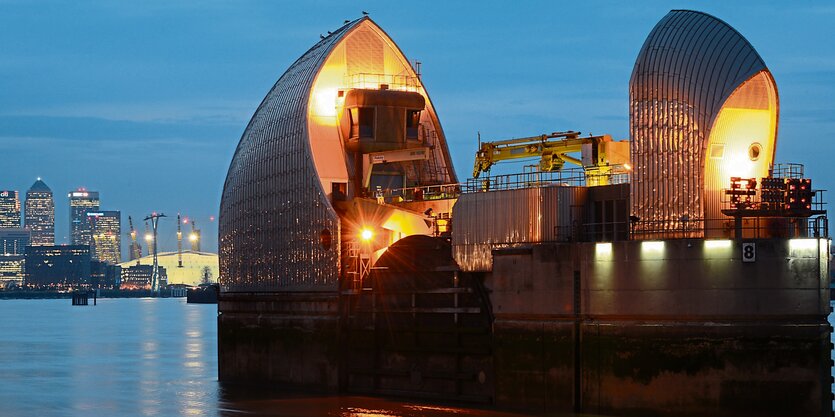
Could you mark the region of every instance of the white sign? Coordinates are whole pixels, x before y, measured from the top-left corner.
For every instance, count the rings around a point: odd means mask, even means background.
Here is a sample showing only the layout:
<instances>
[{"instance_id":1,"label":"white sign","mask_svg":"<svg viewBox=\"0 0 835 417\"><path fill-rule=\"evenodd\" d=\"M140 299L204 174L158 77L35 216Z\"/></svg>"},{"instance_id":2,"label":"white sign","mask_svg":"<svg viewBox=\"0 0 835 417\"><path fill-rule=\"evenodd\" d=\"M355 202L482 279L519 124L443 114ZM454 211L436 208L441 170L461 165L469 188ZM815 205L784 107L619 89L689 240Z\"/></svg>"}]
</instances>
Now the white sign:
<instances>
[{"instance_id":1,"label":"white sign","mask_svg":"<svg viewBox=\"0 0 835 417\"><path fill-rule=\"evenodd\" d=\"M756 247L754 242L743 242L741 248L742 246L742 262L755 262L756 258Z\"/></svg>"}]
</instances>

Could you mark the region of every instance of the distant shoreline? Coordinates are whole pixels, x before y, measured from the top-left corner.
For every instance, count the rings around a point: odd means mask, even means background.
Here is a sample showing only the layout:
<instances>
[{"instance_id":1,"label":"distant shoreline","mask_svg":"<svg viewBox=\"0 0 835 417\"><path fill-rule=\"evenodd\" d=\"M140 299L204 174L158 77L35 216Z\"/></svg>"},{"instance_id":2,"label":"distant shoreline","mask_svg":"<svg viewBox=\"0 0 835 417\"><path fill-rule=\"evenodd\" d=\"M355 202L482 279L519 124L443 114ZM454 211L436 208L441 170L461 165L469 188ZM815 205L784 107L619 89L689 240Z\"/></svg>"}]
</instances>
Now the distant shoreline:
<instances>
[{"instance_id":1,"label":"distant shoreline","mask_svg":"<svg viewBox=\"0 0 835 417\"><path fill-rule=\"evenodd\" d=\"M72 296L72 292L45 291L25 290L13 290L11 291L0 291L0 300L23 299L70 299ZM106 290L100 290L97 298L101 299L106 298L138 298L151 297L151 290L116 290L108 289Z\"/></svg>"}]
</instances>

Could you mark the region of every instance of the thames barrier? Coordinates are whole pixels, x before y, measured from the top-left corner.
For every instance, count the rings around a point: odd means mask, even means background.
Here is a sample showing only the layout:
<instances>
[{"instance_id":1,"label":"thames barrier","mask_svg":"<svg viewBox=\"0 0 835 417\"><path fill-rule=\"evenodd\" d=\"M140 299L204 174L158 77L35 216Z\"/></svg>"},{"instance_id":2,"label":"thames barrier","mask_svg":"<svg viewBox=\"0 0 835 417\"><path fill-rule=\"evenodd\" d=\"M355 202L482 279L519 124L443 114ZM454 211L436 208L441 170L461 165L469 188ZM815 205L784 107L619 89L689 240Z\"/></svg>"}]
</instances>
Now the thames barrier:
<instances>
[{"instance_id":1,"label":"thames barrier","mask_svg":"<svg viewBox=\"0 0 835 417\"><path fill-rule=\"evenodd\" d=\"M261 103L244 132L230 164L220 207L219 379L223 382L265 385L315 392L363 394L477 403L507 409L623 415L824 416L832 415L828 223L822 199L800 165L775 159L780 104L777 85L764 60L739 32L715 17L697 11L673 10L652 28L637 57L629 84L629 139L623 140L571 130L479 143L471 179L461 182L453 169L446 136L422 78L392 39L368 16L347 23L315 44L286 70ZM537 160L537 169L502 175L488 175L497 162L525 158Z\"/></svg>"}]
</instances>

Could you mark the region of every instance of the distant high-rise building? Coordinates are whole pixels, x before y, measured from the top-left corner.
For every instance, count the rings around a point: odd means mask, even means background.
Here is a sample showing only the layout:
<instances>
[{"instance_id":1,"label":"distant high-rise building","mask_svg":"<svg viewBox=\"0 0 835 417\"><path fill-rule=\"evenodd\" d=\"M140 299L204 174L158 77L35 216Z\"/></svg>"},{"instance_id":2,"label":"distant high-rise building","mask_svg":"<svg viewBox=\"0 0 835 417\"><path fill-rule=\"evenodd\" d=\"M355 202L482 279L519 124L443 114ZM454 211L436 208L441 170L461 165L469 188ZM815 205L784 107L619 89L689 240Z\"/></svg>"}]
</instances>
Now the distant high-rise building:
<instances>
[{"instance_id":1,"label":"distant high-rise building","mask_svg":"<svg viewBox=\"0 0 835 417\"><path fill-rule=\"evenodd\" d=\"M30 245L30 231L23 228L17 227L15 228L0 228L0 255L23 255L25 252L25 247Z\"/></svg>"},{"instance_id":2,"label":"distant high-rise building","mask_svg":"<svg viewBox=\"0 0 835 417\"><path fill-rule=\"evenodd\" d=\"M99 211L100 207L99 193L86 190L82 188L68 194L70 206L70 243L73 245L93 245L91 225L87 217L87 212L95 212Z\"/></svg>"},{"instance_id":3,"label":"distant high-rise building","mask_svg":"<svg viewBox=\"0 0 835 417\"><path fill-rule=\"evenodd\" d=\"M54 245L55 241L55 210L53 194L50 188L39 178L30 188L26 193L26 198L24 206L24 226L31 231L31 245Z\"/></svg>"},{"instance_id":4,"label":"distant high-rise building","mask_svg":"<svg viewBox=\"0 0 835 417\"><path fill-rule=\"evenodd\" d=\"M40 246L27 246L25 257L25 283L39 286L72 286L89 284L91 272L91 264L90 247L86 245L72 245L48 246L42 245Z\"/></svg>"},{"instance_id":5,"label":"distant high-rise building","mask_svg":"<svg viewBox=\"0 0 835 417\"><path fill-rule=\"evenodd\" d=\"M30 237L30 233L27 229L16 227L18 228L4 228L0 229L0 285L5 286L12 284L19 285L23 283L24 275L24 255L26 246L29 245Z\"/></svg>"},{"instance_id":6,"label":"distant high-rise building","mask_svg":"<svg viewBox=\"0 0 835 417\"><path fill-rule=\"evenodd\" d=\"M121 216L119 211L89 211L86 215L91 230L92 238L92 255L93 259L113 264L117 264L121 262Z\"/></svg>"},{"instance_id":7,"label":"distant high-rise building","mask_svg":"<svg viewBox=\"0 0 835 417\"><path fill-rule=\"evenodd\" d=\"M9 190L2 190L0 193L0 228L17 228L21 227L21 210L19 197L17 191Z\"/></svg>"}]
</instances>

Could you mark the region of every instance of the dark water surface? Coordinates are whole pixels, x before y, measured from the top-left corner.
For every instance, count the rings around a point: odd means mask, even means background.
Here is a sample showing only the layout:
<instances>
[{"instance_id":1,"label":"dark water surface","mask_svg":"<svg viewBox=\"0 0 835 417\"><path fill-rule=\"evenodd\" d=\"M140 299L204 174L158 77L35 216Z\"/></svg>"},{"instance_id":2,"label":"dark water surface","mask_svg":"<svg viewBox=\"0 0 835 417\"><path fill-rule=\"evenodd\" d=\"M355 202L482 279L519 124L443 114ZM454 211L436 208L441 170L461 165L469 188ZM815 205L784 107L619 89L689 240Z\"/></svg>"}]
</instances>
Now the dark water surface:
<instances>
[{"instance_id":1,"label":"dark water surface","mask_svg":"<svg viewBox=\"0 0 835 417\"><path fill-rule=\"evenodd\" d=\"M97 306L73 307L68 299L58 300L0 300L0 417L33 416L276 416L285 417L340 416L347 417L398 416L520 416L516 414L361 397L289 397L265 400L263 395L253 395L221 389L217 380L216 305L186 304L185 299L100 299Z\"/></svg>"},{"instance_id":2,"label":"dark water surface","mask_svg":"<svg viewBox=\"0 0 835 417\"><path fill-rule=\"evenodd\" d=\"M396 416L517 416L515 414L360 397L288 398L266 400L239 392L233 394L220 388L217 380L216 305L187 304L184 299L100 299L97 306L72 306L69 299L53 300L0 300L0 416L225 416L343 416L347 417Z\"/></svg>"}]
</instances>

